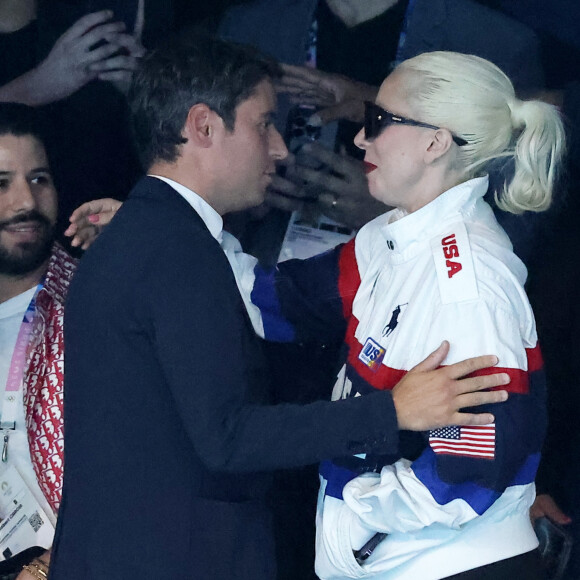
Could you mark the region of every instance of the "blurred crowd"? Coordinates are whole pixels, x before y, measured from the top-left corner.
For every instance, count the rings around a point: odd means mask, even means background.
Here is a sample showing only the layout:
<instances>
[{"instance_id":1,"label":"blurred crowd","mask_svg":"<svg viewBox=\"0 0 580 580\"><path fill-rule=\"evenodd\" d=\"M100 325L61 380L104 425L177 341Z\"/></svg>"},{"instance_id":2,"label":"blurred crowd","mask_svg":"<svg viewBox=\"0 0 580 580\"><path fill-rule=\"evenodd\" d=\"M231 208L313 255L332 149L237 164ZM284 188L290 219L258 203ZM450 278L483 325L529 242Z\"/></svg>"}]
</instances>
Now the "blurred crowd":
<instances>
[{"instance_id":1,"label":"blurred crowd","mask_svg":"<svg viewBox=\"0 0 580 580\"><path fill-rule=\"evenodd\" d=\"M580 212L580 9L574 0L519 0L377 0L361 2L334 0L224 0L202 3L180 0L89 1L85 0L7 0L0 4L0 102L28 104L39 111L58 203L54 208L55 237L78 258L125 199L144 171L132 139L127 92L144 56L171 38L186 39L204 33L253 46L282 64L282 76L275 82L279 108L275 123L290 152L278 164L262 206L225 215L225 228L239 239L244 250L271 267L280 259L308 257L350 240L362 226L388 209L369 194L361 150L352 143L364 121L364 101L374 102L383 79L401 62L422 53L438 50L475 54L496 64L510 77L521 99L539 99L557 106L563 115L567 136L565 171L559 176L552 205L546 212L525 211L517 215L505 212L491 194L486 197L528 271L526 287L535 314L548 384L548 430L536 483L537 497L531 514L534 519L547 518L573 542L567 566L551 578L580 579L580 468L577 460L580 437L575 422L580 411L580 311L579 282L580 232L576 219ZM269 502L274 512L279 580L313 578L317 465L278 471ZM276 390L272 395L274 403L299 402L303 404L329 397L343 340L330 338L290 344L266 343L267 360ZM59 486L44 480L42 461L32 458L41 504L54 525L60 501ZM26 570L8 577L21 579L47 577L51 553L40 550ZM514 173L513 162L498 162L490 176L491 185ZM46 378L62 382L62 352ZM57 272L72 270L60 245L57 257L66 265L53 265ZM48 464L58 463L62 479L62 458L44 457ZM49 440L62 451L62 423L59 436ZM54 396L54 405L62 407L62 388ZM55 289L60 317L63 298ZM100 197L72 215L75 208ZM15 296L3 294L2 302Z\"/></svg>"}]
</instances>

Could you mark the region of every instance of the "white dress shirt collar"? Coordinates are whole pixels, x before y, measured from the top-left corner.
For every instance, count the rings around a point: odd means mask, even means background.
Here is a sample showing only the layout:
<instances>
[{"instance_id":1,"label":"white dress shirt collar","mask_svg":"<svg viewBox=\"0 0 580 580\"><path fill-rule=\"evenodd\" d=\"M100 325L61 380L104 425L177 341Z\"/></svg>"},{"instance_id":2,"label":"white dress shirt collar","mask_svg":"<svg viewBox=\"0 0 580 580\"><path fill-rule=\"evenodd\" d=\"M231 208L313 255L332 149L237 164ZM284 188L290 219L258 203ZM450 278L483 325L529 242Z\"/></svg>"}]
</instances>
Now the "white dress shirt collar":
<instances>
[{"instance_id":1,"label":"white dress shirt collar","mask_svg":"<svg viewBox=\"0 0 580 580\"><path fill-rule=\"evenodd\" d=\"M223 220L219 213L214 209L201 197L196 193L188 188L177 182L168 178L151 174L150 177L156 178L165 182L169 185L187 201L203 220L211 234L220 244L222 240Z\"/></svg>"}]
</instances>

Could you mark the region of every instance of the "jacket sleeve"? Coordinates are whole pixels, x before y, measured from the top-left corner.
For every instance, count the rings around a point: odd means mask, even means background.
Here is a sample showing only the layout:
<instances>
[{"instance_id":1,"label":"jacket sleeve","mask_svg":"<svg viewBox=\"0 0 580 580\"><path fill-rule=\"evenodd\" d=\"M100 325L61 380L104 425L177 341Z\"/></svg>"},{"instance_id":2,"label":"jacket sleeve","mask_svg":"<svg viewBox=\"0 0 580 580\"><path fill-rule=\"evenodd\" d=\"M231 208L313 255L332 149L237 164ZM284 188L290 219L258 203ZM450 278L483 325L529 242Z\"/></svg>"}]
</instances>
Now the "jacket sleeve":
<instances>
[{"instance_id":1,"label":"jacket sleeve","mask_svg":"<svg viewBox=\"0 0 580 580\"><path fill-rule=\"evenodd\" d=\"M496 416L493 424L477 427L449 427L429 432L427 447L416 461L400 460L383 468L380 474L371 474L356 478L346 485L343 494L345 508L356 514L360 526L369 530L369 538L375 532L412 532L435 523L456 528L484 513L509 486L533 483L539 459L539 454L545 428L544 405L545 393L541 357L537 343L528 344L521 332L528 333L532 318L525 323L509 309L478 300L442 306L433 318L424 345L447 337L452 345L460 345L450 356L448 363L487 352L496 352L500 359L498 370L509 373L511 380L509 401L485 409ZM425 353L418 353L418 359Z\"/></svg>"},{"instance_id":2,"label":"jacket sleeve","mask_svg":"<svg viewBox=\"0 0 580 580\"><path fill-rule=\"evenodd\" d=\"M342 340L346 329L346 322L352 310L352 303L360 282L354 250L354 240L322 254L306 260L289 260L269 269L263 268L255 259L243 253L238 243L229 236L222 244L234 273L241 294L255 330L259 336L269 341L282 342L298 342L312 340Z\"/></svg>"}]
</instances>

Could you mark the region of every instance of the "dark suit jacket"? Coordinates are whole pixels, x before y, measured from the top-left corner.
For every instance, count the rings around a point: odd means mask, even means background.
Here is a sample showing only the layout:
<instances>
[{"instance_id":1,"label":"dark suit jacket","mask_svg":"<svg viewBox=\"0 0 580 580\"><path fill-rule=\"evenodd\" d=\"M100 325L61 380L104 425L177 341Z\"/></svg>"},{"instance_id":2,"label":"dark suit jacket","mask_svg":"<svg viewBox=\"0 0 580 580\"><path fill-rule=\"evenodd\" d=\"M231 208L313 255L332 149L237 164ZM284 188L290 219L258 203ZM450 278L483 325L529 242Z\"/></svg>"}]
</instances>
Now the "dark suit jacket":
<instances>
[{"instance_id":1,"label":"dark suit jacket","mask_svg":"<svg viewBox=\"0 0 580 580\"><path fill-rule=\"evenodd\" d=\"M271 580L275 575L270 516L263 503L273 469L315 462L324 458L378 450L392 452L397 446L396 419L390 393L336 402L319 402L304 406L292 405L268 406L268 386L261 346L253 331L225 255L194 209L167 184L150 176L139 183L109 227L81 261L69 292L65 321L65 481L51 568L51 580L89 580L144 579Z\"/></svg>"}]
</instances>

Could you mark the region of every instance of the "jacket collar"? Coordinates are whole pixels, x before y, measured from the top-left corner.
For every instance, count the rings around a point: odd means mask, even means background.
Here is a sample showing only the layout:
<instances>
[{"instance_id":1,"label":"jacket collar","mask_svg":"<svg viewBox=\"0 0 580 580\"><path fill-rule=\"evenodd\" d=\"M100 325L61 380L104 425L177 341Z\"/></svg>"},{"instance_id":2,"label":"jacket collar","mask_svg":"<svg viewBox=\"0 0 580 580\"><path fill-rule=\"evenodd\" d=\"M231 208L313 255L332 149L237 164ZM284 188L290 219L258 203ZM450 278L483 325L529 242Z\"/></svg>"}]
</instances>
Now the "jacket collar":
<instances>
[{"instance_id":1,"label":"jacket collar","mask_svg":"<svg viewBox=\"0 0 580 580\"><path fill-rule=\"evenodd\" d=\"M211 234L216 240L221 241L222 237L223 224L223 220L217 211L200 196L196 192L177 182L168 178L155 175L150 176L166 183L174 189L181 197L185 199L201 218L204 222Z\"/></svg>"},{"instance_id":2,"label":"jacket collar","mask_svg":"<svg viewBox=\"0 0 580 580\"><path fill-rule=\"evenodd\" d=\"M428 240L441 230L442 224L459 219L464 215L473 212L477 202L481 202L488 188L488 177L486 176L466 181L448 190L420 209L410 214L406 214L403 210L397 209L391 211L379 218L384 222L380 229L382 235L387 242L387 246L397 254L405 252L415 243Z\"/></svg>"}]
</instances>

